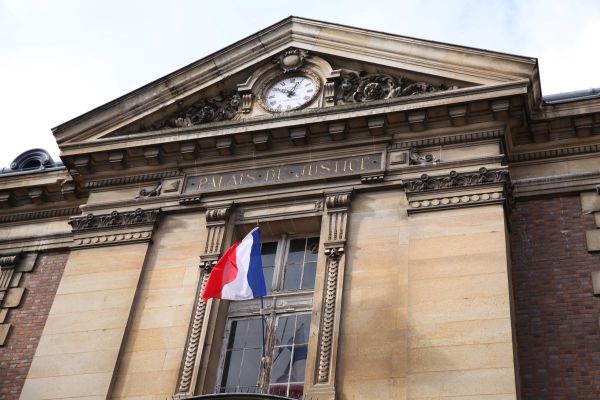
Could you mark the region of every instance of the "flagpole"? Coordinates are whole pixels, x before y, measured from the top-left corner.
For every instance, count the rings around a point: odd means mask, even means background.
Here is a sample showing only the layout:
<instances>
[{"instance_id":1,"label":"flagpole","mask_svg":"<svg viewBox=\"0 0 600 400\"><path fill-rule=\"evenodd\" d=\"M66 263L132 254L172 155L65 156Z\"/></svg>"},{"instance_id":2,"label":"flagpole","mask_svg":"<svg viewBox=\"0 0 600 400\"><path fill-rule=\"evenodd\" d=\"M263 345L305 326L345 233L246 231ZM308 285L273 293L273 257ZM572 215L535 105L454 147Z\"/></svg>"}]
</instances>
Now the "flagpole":
<instances>
[{"instance_id":1,"label":"flagpole","mask_svg":"<svg viewBox=\"0 0 600 400\"><path fill-rule=\"evenodd\" d=\"M257 393L266 394L268 391L268 383L269 377L268 370L268 366L270 362L267 358L266 355L265 325L264 308L263 295L260 298L260 311L262 327L262 351L261 364L259 376L257 384Z\"/></svg>"},{"instance_id":2,"label":"flagpole","mask_svg":"<svg viewBox=\"0 0 600 400\"><path fill-rule=\"evenodd\" d=\"M262 326L262 357L265 357L265 328L264 309L263 296L261 296L260 299L261 304L260 307L260 311Z\"/></svg>"}]
</instances>

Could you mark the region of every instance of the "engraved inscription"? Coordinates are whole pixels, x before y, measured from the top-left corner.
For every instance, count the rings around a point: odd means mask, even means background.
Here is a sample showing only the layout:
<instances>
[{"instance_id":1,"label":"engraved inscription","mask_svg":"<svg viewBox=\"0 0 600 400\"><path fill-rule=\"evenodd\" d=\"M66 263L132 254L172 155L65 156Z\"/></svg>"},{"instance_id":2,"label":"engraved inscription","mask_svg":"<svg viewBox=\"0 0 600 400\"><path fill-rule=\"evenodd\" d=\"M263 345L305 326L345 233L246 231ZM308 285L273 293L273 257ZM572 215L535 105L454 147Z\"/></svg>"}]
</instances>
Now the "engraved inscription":
<instances>
[{"instance_id":1,"label":"engraved inscription","mask_svg":"<svg viewBox=\"0 0 600 400\"><path fill-rule=\"evenodd\" d=\"M368 172L381 170L381 154L367 155L350 157L293 164L256 169L214 174L193 176L188 179L185 192L201 192L234 189L299 181L341 176L359 175Z\"/></svg>"}]
</instances>

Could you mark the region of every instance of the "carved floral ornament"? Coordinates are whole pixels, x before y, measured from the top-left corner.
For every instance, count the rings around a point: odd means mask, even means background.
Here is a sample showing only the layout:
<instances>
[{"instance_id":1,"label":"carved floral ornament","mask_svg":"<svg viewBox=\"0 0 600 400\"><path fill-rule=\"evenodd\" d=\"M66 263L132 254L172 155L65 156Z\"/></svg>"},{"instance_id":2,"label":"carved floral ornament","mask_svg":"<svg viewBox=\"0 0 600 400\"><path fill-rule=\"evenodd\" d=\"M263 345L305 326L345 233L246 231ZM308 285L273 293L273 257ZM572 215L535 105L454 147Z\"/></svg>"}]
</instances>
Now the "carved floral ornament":
<instances>
[{"instance_id":1,"label":"carved floral ornament","mask_svg":"<svg viewBox=\"0 0 600 400\"><path fill-rule=\"evenodd\" d=\"M144 210L139 208L133 211L119 212L115 210L109 214L95 216L92 212L86 216L72 219L68 222L72 227L73 231L81 231L85 230L107 228L125 226L148 224L152 224L156 222L160 215L160 209Z\"/></svg>"},{"instance_id":2,"label":"carved floral ornament","mask_svg":"<svg viewBox=\"0 0 600 400\"><path fill-rule=\"evenodd\" d=\"M340 73L338 77L329 79L326 85L333 85L333 97L328 99L333 100L335 105L342 104L357 103L418 95L424 95L459 88L455 86L448 87L443 84L438 85L423 81L415 81L403 76L395 76L380 73L370 74L364 71L359 72L340 68ZM154 123L148 130L156 130L168 128L186 127L239 118L244 113L249 111L249 105L244 105L247 97L251 98L252 94L243 94L236 90L223 92L216 96L202 99L193 104L186 109L170 117ZM304 61L311 56L309 52L303 49L291 48L279 54L272 62L278 66L281 74L296 73L312 73ZM259 93L253 94L260 98Z\"/></svg>"},{"instance_id":3,"label":"carved floral ornament","mask_svg":"<svg viewBox=\"0 0 600 400\"><path fill-rule=\"evenodd\" d=\"M431 93L453 89L458 89L456 86L448 87L442 84L436 85L426 82L416 81L400 76L396 77L385 74L369 74L364 71L359 73L352 71L343 70L338 85L335 96L336 104L356 103L376 100L380 100Z\"/></svg>"},{"instance_id":4,"label":"carved floral ornament","mask_svg":"<svg viewBox=\"0 0 600 400\"><path fill-rule=\"evenodd\" d=\"M467 187L491 183L504 183L508 182L509 174L507 170L495 170L491 171L482 166L476 173L459 173L455 171L451 171L447 176L440 176L434 177L424 174L419 179L409 180L404 183L404 187L407 193L421 192L435 190L460 187Z\"/></svg>"}]
</instances>

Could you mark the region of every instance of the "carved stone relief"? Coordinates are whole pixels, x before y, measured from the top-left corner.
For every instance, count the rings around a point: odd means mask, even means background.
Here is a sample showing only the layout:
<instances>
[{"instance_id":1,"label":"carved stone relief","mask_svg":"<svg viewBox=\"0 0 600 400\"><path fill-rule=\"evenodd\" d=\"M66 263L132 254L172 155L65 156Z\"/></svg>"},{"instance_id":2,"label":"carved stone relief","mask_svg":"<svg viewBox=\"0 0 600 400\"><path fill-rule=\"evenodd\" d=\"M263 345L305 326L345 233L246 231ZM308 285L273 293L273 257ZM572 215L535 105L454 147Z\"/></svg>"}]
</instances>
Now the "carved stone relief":
<instances>
[{"instance_id":1,"label":"carved stone relief","mask_svg":"<svg viewBox=\"0 0 600 400\"><path fill-rule=\"evenodd\" d=\"M181 112L169 118L154 123L149 130L157 130L169 128L185 127L207 123L233 119L237 115L241 108L242 102L242 96L235 90L227 94L223 93L214 97L200 100Z\"/></svg>"},{"instance_id":2,"label":"carved stone relief","mask_svg":"<svg viewBox=\"0 0 600 400\"><path fill-rule=\"evenodd\" d=\"M507 170L492 170L482 167L475 173L459 173L455 171L451 171L447 176L438 176L432 177L424 173L419 179L408 180L404 182L404 187L407 193L428 191L460 187L467 187L489 183L503 183L508 181L509 174Z\"/></svg>"},{"instance_id":3,"label":"carved stone relief","mask_svg":"<svg viewBox=\"0 0 600 400\"><path fill-rule=\"evenodd\" d=\"M145 130L158 130L162 129L194 126L212 122L231 120L247 116L259 115L252 110L256 99L266 112L273 112L264 102L264 88L277 77L297 74L310 77L318 86L314 92L320 94L323 87L323 97L327 106L342 104L357 103L426 94L454 89L458 87L411 79L405 76L349 70L341 66L334 70L328 61L303 49L290 48L281 52L266 65L258 66L248 77L245 82L237 82L237 89L223 91L217 96L200 99L183 110L154 123Z\"/></svg>"},{"instance_id":4,"label":"carved stone relief","mask_svg":"<svg viewBox=\"0 0 600 400\"><path fill-rule=\"evenodd\" d=\"M409 150L409 165L420 165L437 164L441 160L430 152L425 152L420 149L412 146Z\"/></svg>"},{"instance_id":5,"label":"carved stone relief","mask_svg":"<svg viewBox=\"0 0 600 400\"><path fill-rule=\"evenodd\" d=\"M418 82L401 76L397 77L385 74L369 74L363 71L358 72L343 70L339 78L338 90L335 96L336 104L344 104L387 99L424 94L447 90L456 89L456 86L448 87L444 85L436 85L422 81Z\"/></svg>"},{"instance_id":6,"label":"carved stone relief","mask_svg":"<svg viewBox=\"0 0 600 400\"><path fill-rule=\"evenodd\" d=\"M153 230L161 215L160 209L156 209L144 210L139 208L133 211L119 212L115 210L109 214L95 215L91 213L84 217L72 218L69 222L72 228L74 235L74 246L78 247L101 246L142 242L151 240Z\"/></svg>"},{"instance_id":7,"label":"carved stone relief","mask_svg":"<svg viewBox=\"0 0 600 400\"><path fill-rule=\"evenodd\" d=\"M488 170L482 167L475 173L459 173L452 170L448 175L433 177L423 174L420 179L406 180L404 186L409 204L408 214L414 213L491 204L500 204L505 202L510 191L509 174L507 170Z\"/></svg>"}]
</instances>

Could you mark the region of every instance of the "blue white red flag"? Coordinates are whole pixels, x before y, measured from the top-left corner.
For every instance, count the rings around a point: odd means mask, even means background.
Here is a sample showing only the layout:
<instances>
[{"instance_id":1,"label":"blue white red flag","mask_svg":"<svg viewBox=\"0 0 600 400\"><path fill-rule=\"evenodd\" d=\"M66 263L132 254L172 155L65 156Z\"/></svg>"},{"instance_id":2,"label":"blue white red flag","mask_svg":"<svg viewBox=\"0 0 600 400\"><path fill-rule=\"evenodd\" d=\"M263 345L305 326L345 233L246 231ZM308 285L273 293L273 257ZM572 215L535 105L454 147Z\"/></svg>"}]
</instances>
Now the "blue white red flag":
<instances>
[{"instance_id":1,"label":"blue white red flag","mask_svg":"<svg viewBox=\"0 0 600 400\"><path fill-rule=\"evenodd\" d=\"M246 300L266 295L266 287L262 268L260 234L258 226L239 242L237 242L229 248L219 260L211 272L204 290L202 293L202 299L216 298L232 300Z\"/></svg>"}]
</instances>

